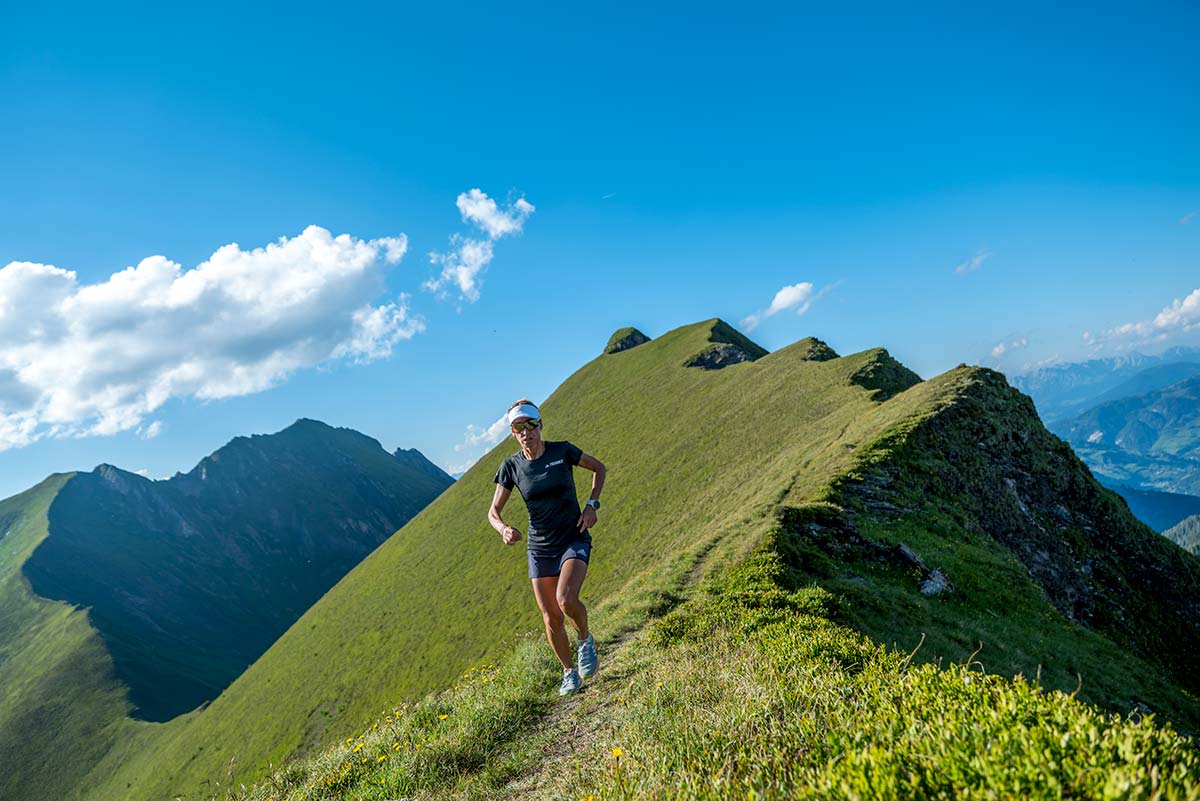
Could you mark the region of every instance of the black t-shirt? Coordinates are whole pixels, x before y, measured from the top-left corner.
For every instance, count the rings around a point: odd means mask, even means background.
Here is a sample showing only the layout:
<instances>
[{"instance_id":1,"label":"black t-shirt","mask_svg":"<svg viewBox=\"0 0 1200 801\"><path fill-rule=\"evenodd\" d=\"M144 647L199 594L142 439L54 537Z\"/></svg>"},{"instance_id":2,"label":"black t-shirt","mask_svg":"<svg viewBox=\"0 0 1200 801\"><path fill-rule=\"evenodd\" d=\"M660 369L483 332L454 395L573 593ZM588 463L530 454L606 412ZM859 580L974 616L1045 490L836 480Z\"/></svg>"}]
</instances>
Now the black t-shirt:
<instances>
[{"instance_id":1,"label":"black t-shirt","mask_svg":"<svg viewBox=\"0 0 1200 801\"><path fill-rule=\"evenodd\" d=\"M590 541L590 534L578 531L578 522L581 511L573 478L573 467L578 464L583 452L576 446L566 441L546 441L543 455L530 461L519 451L503 460L493 480L510 491L516 485L525 502L529 512L528 550L534 552L555 551L577 541Z\"/></svg>"}]
</instances>

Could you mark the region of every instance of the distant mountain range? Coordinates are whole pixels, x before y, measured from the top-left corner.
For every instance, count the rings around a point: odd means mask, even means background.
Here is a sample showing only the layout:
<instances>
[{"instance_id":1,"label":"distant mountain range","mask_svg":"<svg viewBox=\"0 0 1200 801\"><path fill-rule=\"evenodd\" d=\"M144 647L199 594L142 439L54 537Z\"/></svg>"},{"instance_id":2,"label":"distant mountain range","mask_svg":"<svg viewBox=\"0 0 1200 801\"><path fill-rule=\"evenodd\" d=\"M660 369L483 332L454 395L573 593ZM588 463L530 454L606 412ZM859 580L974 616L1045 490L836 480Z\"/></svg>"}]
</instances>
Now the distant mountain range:
<instances>
[{"instance_id":1,"label":"distant mountain range","mask_svg":"<svg viewBox=\"0 0 1200 801\"><path fill-rule=\"evenodd\" d=\"M1094 471L1110 480L1143 488L1200 495L1200 375L1178 381L1166 387L1134 396L1102 403L1071 419L1061 421L1050 428L1070 443Z\"/></svg>"},{"instance_id":2,"label":"distant mountain range","mask_svg":"<svg viewBox=\"0 0 1200 801\"><path fill-rule=\"evenodd\" d=\"M1138 353L1074 363L1055 364L1024 373L1008 375L1008 379L1013 386L1031 396L1044 423L1052 429L1057 422L1077 415L1099 404L1152 391L1200 373L1200 347L1174 347L1160 354L1149 356Z\"/></svg>"},{"instance_id":3,"label":"distant mountain range","mask_svg":"<svg viewBox=\"0 0 1200 801\"><path fill-rule=\"evenodd\" d=\"M1012 384L1030 394L1049 429L1067 440L1098 478L1125 498L1134 514L1161 533L1200 510L1200 349L1177 347L1155 356L1136 354L1074 364L1057 365L1010 378Z\"/></svg>"}]
</instances>

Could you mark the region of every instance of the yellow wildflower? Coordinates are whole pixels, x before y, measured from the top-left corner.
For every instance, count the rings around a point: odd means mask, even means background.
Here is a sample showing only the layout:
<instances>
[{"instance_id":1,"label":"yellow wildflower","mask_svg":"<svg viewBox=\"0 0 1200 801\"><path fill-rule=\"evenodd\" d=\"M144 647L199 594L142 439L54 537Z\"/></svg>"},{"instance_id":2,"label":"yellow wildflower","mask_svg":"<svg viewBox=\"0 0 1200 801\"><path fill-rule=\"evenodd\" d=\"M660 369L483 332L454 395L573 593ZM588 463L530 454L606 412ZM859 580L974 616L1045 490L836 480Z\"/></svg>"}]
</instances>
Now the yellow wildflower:
<instances>
[{"instance_id":1,"label":"yellow wildflower","mask_svg":"<svg viewBox=\"0 0 1200 801\"><path fill-rule=\"evenodd\" d=\"M620 747L612 748L612 758L620 758L624 753Z\"/></svg>"}]
</instances>

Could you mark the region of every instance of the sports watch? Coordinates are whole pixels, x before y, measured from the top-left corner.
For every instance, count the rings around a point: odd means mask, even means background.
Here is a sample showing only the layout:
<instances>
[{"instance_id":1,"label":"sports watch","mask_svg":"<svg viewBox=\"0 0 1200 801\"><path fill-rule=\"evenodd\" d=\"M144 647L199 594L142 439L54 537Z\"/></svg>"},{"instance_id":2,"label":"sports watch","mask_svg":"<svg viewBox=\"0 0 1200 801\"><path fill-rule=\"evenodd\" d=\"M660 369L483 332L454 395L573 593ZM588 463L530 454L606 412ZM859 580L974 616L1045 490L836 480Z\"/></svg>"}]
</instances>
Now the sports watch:
<instances>
[{"instance_id":1,"label":"sports watch","mask_svg":"<svg viewBox=\"0 0 1200 801\"><path fill-rule=\"evenodd\" d=\"M598 511L600 507L600 501L597 499L589 499L585 504L592 507L594 511Z\"/></svg>"}]
</instances>

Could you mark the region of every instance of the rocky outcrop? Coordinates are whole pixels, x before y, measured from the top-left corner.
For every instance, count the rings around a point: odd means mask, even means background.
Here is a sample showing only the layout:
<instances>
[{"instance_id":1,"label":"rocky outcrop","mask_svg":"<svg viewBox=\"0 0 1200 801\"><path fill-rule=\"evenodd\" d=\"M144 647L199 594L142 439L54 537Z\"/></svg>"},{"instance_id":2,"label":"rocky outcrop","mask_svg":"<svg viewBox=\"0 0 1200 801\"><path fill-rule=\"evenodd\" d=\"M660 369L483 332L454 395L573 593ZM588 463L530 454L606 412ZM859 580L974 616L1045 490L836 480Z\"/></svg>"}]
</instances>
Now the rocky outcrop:
<instances>
[{"instance_id":1,"label":"rocky outcrop","mask_svg":"<svg viewBox=\"0 0 1200 801\"><path fill-rule=\"evenodd\" d=\"M874 399L880 401L886 400L899 393L921 382L921 377L892 357L886 349L879 348L869 352L870 356L866 363L850 377L851 382L876 392Z\"/></svg>"},{"instance_id":2,"label":"rocky outcrop","mask_svg":"<svg viewBox=\"0 0 1200 801\"><path fill-rule=\"evenodd\" d=\"M697 367L707 370L716 370L736 364L753 360L750 354L735 345L724 343L716 343L697 354L686 363L686 367Z\"/></svg>"},{"instance_id":3,"label":"rocky outcrop","mask_svg":"<svg viewBox=\"0 0 1200 801\"><path fill-rule=\"evenodd\" d=\"M789 347L789 352L793 354L798 358L809 361L829 361L840 357L831 347L821 340L814 337L807 337Z\"/></svg>"},{"instance_id":4,"label":"rocky outcrop","mask_svg":"<svg viewBox=\"0 0 1200 801\"><path fill-rule=\"evenodd\" d=\"M961 520L964 527L984 533L1009 549L1065 618L1095 630L1169 669L1185 687L1200 689L1194 658L1200 651L1200 562L1135 519L1119 496L1101 487L1067 444L1044 429L1029 398L1008 386L1002 375L987 369L960 367L958 396L930 415L894 429L866 450L861 471L837 484L836 498L855 515L890 517L920 511L938 512Z\"/></svg>"},{"instance_id":5,"label":"rocky outcrop","mask_svg":"<svg viewBox=\"0 0 1200 801\"><path fill-rule=\"evenodd\" d=\"M684 366L710 370L720 369L743 362L756 360L767 354L766 350L721 320L713 320L709 335L709 345L685 360Z\"/></svg>"},{"instance_id":6,"label":"rocky outcrop","mask_svg":"<svg viewBox=\"0 0 1200 801\"><path fill-rule=\"evenodd\" d=\"M650 341L649 337L634 327L626 327L617 330L610 338L604 350L605 355L627 350Z\"/></svg>"}]
</instances>

